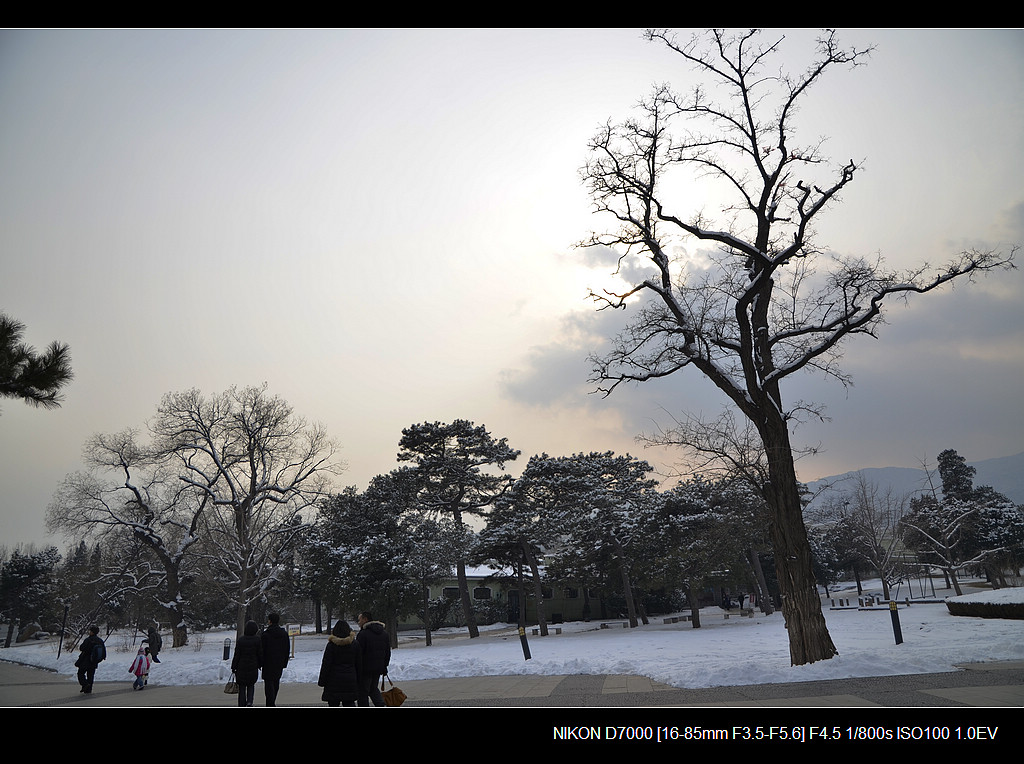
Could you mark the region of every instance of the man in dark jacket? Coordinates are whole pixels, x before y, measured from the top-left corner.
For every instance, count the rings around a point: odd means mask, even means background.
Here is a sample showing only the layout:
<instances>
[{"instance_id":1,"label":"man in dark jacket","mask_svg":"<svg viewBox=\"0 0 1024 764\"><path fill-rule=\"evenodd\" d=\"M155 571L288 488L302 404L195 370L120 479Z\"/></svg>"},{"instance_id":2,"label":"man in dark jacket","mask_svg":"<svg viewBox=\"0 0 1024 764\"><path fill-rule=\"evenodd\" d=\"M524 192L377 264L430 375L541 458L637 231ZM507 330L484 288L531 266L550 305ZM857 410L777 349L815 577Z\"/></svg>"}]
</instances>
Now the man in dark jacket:
<instances>
[{"instance_id":1,"label":"man in dark jacket","mask_svg":"<svg viewBox=\"0 0 1024 764\"><path fill-rule=\"evenodd\" d=\"M151 658L154 663L160 663L158 655L162 648L162 640L157 626L151 626L148 630L147 638L143 641L148 643Z\"/></svg>"},{"instance_id":2,"label":"man in dark jacket","mask_svg":"<svg viewBox=\"0 0 1024 764\"><path fill-rule=\"evenodd\" d=\"M278 613L269 613L268 618L268 625L264 630L261 636L263 653L263 664L262 677L265 685L266 707L274 707L280 686L280 682L283 671L287 666L290 655L290 647L287 632L279 625L280 617Z\"/></svg>"},{"instance_id":3,"label":"man in dark jacket","mask_svg":"<svg viewBox=\"0 0 1024 764\"><path fill-rule=\"evenodd\" d=\"M98 664L106 657L104 642L98 636L99 626L93 625L89 627L89 636L83 640L80 646L80 655L75 664L78 669L78 680L81 686L81 691L89 695L92 691L95 673Z\"/></svg>"},{"instance_id":4,"label":"man in dark jacket","mask_svg":"<svg viewBox=\"0 0 1024 764\"><path fill-rule=\"evenodd\" d=\"M358 706L368 706L371 700L375 706L385 706L380 690L381 677L387 673L391 653L390 638L383 623L373 620L371 612L365 611L357 615L360 628L357 639L361 647L363 667L363 684L358 702Z\"/></svg>"}]
</instances>

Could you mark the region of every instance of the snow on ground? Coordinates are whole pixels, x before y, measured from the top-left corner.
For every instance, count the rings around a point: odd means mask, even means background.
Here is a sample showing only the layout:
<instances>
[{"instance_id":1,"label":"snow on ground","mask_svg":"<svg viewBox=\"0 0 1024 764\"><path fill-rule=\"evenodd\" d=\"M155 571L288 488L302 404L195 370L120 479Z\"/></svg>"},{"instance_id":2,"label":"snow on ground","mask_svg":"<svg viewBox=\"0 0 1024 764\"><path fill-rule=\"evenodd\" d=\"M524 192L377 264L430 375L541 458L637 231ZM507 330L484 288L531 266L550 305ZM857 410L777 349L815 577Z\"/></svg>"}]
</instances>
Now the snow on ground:
<instances>
[{"instance_id":1,"label":"snow on ground","mask_svg":"<svg viewBox=\"0 0 1024 764\"><path fill-rule=\"evenodd\" d=\"M1021 588L1004 588L997 590L985 590L963 595L958 597L950 597L949 600L955 602L970 602L996 604L1010 604L1021 603Z\"/></svg>"},{"instance_id":2,"label":"snow on ground","mask_svg":"<svg viewBox=\"0 0 1024 764\"><path fill-rule=\"evenodd\" d=\"M463 630L446 630L436 635L432 647L424 647L422 634L402 634L399 648L393 652L390 674L395 681L466 676L533 674L638 674L681 689L949 671L958 663L1024 659L1024 625L1023 621L950 616L944 604L918 604L898 609L904 643L896 646L889 610L829 610L825 599L827 624L840 656L806 666L790 667L787 636L781 615L723 618L719 607L702 610L702 628L695 630L688 624L663 624L661 616L636 629L600 629L598 622L560 624L563 634L528 638L532 659L526 662L516 628L506 624L484 628L479 639L470 640ZM234 640L234 632L223 631L190 636L193 644L177 649L165 649L151 671L150 683L172 685L222 683L230 672L221 658L225 636ZM77 651L64 652L58 661L56 642L27 644L0 651L0 658L55 670L73 676ZM285 683L316 682L326 635L304 634L295 639L295 654L282 678ZM114 633L107 639L108 659L97 669L97 681L131 681L127 671L138 645ZM1024 602L1024 587L985 594L1006 601ZM833 597L856 597L856 592L831 592Z\"/></svg>"}]
</instances>

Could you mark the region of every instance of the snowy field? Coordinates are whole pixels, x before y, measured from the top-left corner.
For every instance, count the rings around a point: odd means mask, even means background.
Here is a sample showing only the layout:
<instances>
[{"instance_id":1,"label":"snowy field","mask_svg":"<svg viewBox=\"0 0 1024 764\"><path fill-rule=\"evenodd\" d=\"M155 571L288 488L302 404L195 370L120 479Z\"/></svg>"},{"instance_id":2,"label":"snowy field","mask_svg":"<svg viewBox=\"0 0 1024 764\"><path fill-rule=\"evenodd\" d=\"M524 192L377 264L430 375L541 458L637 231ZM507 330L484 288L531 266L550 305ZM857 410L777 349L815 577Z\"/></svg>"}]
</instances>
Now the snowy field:
<instances>
[{"instance_id":1,"label":"snowy field","mask_svg":"<svg viewBox=\"0 0 1024 764\"><path fill-rule=\"evenodd\" d=\"M840 654L837 658L801 667L790 667L787 636L781 615L725 618L716 606L702 611L702 628L695 630L688 624L663 624L661 616L636 629L599 629L599 622L560 624L563 634L528 638L532 659L526 662L515 627L507 625L487 626L479 639L469 640L464 630L440 632L431 647L424 647L422 634L403 634L393 655L390 674L396 681L447 677L530 674L639 674L680 689L950 671L955 664L1007 660L1024 660L1024 621L950 616L944 604L920 604L898 609L904 643L896 646L889 610L829 610L825 599L827 625ZM224 681L230 671L221 659L225 636L234 640L234 633L225 631L189 636L193 644L160 652L161 663L153 666L149 682L168 685L216 684ZM57 640L16 646L0 652L0 658L74 675L77 651L65 652L57 659ZM283 676L284 683L316 682L326 635L304 634L295 639L295 654ZM107 638L108 658L97 670L96 680L129 682L127 669L139 645L116 633ZM1017 602L1024 602L1024 587L966 596ZM856 597L856 591L832 592L833 597Z\"/></svg>"}]
</instances>

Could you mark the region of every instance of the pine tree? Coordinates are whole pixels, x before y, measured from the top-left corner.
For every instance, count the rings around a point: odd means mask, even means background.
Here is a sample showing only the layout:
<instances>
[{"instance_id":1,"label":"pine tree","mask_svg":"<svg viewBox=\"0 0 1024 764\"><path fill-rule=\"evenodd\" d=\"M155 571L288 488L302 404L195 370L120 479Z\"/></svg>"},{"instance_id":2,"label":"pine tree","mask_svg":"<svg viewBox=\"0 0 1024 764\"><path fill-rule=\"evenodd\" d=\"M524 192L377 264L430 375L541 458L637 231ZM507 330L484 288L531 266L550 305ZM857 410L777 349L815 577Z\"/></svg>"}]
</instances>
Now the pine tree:
<instances>
[{"instance_id":1,"label":"pine tree","mask_svg":"<svg viewBox=\"0 0 1024 764\"><path fill-rule=\"evenodd\" d=\"M25 328L24 324L0 312L0 396L18 398L31 405L47 408L59 407L61 401L60 390L73 378L69 347L65 344L53 341L42 355L21 341Z\"/></svg>"},{"instance_id":2,"label":"pine tree","mask_svg":"<svg viewBox=\"0 0 1024 764\"><path fill-rule=\"evenodd\" d=\"M407 473L413 485L413 508L426 514L449 518L460 537L466 530L464 517L485 517L488 508L510 487L511 476L492 474L485 469L504 470L506 464L516 459L521 452L509 447L506 439L495 439L484 427L465 420L456 420L449 424L437 422L414 425L403 430L398 460L414 465ZM479 636L466 576L466 550L457 562L457 576L462 607L471 639Z\"/></svg>"}]
</instances>

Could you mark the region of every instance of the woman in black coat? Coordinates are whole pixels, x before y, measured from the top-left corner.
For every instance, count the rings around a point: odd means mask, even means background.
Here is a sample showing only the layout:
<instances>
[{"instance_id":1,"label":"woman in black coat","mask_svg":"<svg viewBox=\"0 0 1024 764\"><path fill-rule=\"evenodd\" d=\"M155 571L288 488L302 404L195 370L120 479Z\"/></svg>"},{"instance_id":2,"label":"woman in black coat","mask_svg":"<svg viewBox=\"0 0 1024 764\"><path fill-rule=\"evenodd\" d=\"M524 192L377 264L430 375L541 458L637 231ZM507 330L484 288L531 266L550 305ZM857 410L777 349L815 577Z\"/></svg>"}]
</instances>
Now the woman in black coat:
<instances>
[{"instance_id":1,"label":"woman in black coat","mask_svg":"<svg viewBox=\"0 0 1024 764\"><path fill-rule=\"evenodd\" d=\"M322 697L330 706L355 706L358 699L362 672L361 648L356 640L356 636L345 621L337 621L325 649L317 686L325 688Z\"/></svg>"},{"instance_id":2,"label":"woman in black coat","mask_svg":"<svg viewBox=\"0 0 1024 764\"><path fill-rule=\"evenodd\" d=\"M258 634L259 628L257 622L249 621L245 625L244 634L238 641L232 664L232 668L239 686L238 701L238 706L252 706L253 702L255 686L259 677L259 670L263 664L262 645Z\"/></svg>"}]
</instances>

